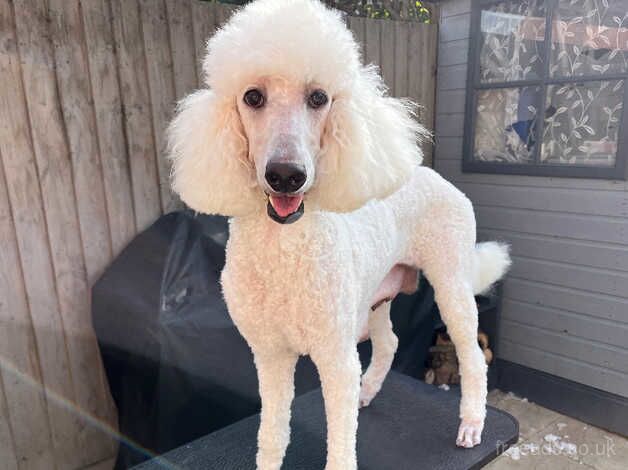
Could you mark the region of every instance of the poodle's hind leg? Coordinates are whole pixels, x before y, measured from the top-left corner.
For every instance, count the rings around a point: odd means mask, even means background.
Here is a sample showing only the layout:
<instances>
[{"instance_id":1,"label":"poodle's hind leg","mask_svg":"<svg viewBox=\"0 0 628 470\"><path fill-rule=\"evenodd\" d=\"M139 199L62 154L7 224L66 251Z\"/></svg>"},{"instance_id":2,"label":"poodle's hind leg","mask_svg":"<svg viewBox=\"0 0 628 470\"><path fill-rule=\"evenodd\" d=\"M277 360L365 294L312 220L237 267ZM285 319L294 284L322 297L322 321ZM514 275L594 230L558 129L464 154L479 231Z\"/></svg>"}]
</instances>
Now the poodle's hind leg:
<instances>
[{"instance_id":1,"label":"poodle's hind leg","mask_svg":"<svg viewBox=\"0 0 628 470\"><path fill-rule=\"evenodd\" d=\"M487 378L487 368L483 354L477 342L478 318L477 308L470 283L460 276L445 276L430 279L435 291L435 298L448 333L454 344L460 367L461 385L461 395L460 412L461 422L456 441L457 445L463 447L473 447L481 442L481 434L483 429L486 410Z\"/></svg>"},{"instance_id":2,"label":"poodle's hind leg","mask_svg":"<svg viewBox=\"0 0 628 470\"><path fill-rule=\"evenodd\" d=\"M272 353L253 351L258 374L259 388L262 403L260 424L258 437L257 470L279 470L281 466L290 437L290 409L294 394L294 373L298 355L290 351L285 351L281 353Z\"/></svg>"},{"instance_id":3,"label":"poodle's hind leg","mask_svg":"<svg viewBox=\"0 0 628 470\"><path fill-rule=\"evenodd\" d=\"M367 370L362 377L360 395L360 406L365 407L369 405L372 400L379 391L387 374L390 369L398 344L398 340L393 331L390 315L391 302L384 302L369 314L368 325L369 333L372 344L372 355L370 364Z\"/></svg>"}]
</instances>

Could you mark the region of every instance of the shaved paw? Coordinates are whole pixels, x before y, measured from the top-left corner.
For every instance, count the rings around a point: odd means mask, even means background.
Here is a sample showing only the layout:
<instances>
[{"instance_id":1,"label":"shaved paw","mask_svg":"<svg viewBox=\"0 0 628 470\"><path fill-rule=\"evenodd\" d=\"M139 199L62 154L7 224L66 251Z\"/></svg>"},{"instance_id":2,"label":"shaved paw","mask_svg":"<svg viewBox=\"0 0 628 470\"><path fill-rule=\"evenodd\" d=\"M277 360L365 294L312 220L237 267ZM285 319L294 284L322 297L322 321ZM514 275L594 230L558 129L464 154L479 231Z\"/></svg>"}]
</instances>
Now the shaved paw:
<instances>
[{"instance_id":1,"label":"shaved paw","mask_svg":"<svg viewBox=\"0 0 628 470\"><path fill-rule=\"evenodd\" d=\"M367 383L363 383L360 390L359 400L359 404L360 408L367 407L378 392L380 390L371 386Z\"/></svg>"},{"instance_id":2,"label":"shaved paw","mask_svg":"<svg viewBox=\"0 0 628 470\"><path fill-rule=\"evenodd\" d=\"M459 427L458 434L456 440L456 445L460 447L471 448L481 443L481 435L484 424L483 420L477 420L463 419Z\"/></svg>"}]
</instances>

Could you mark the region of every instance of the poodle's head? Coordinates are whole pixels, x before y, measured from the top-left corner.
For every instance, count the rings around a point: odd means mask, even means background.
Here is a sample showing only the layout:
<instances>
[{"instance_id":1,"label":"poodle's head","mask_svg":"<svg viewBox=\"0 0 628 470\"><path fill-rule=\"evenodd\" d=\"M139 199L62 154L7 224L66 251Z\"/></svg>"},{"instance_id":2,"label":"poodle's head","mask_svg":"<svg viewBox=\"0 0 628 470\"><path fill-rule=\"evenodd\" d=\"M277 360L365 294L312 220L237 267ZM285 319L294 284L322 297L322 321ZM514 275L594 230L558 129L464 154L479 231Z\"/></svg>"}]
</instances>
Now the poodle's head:
<instances>
[{"instance_id":1,"label":"poodle's head","mask_svg":"<svg viewBox=\"0 0 628 470\"><path fill-rule=\"evenodd\" d=\"M173 188L190 207L201 212L238 216L266 210L274 220L284 223L298 219L305 207L339 212L354 210L373 198L382 198L397 190L421 161L417 140L423 129L414 119L409 103L389 97L375 69L361 65L357 44L339 14L315 0L257 0L237 12L226 25L209 40L204 66L207 88L194 93L183 100L169 129L170 155L173 161Z\"/></svg>"}]
</instances>

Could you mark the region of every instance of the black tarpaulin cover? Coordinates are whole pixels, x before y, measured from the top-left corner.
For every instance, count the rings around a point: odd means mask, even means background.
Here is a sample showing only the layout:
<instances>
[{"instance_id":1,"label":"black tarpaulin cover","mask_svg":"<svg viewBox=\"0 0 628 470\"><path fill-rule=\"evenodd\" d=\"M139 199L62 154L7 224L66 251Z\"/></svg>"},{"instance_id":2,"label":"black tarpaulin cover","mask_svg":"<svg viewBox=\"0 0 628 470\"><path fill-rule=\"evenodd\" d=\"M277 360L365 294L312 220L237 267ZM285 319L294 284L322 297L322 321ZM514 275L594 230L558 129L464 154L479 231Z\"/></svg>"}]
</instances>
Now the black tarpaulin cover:
<instances>
[{"instance_id":1,"label":"black tarpaulin cover","mask_svg":"<svg viewBox=\"0 0 628 470\"><path fill-rule=\"evenodd\" d=\"M195 215L189 210L164 215L148 229L135 238L106 271L93 288L93 320L112 394L118 410L120 431L122 435L116 469L125 469L146 459L152 455L162 453L258 412L260 407L256 375L251 352L230 319L220 291L219 278L225 259L225 246L228 235L228 222L224 217ZM392 308L393 323L400 342L393 368L405 374L421 378L438 315L429 283L422 281L419 291L411 296L398 296ZM316 370L308 358L301 358L296 371L296 394L300 395L319 386ZM366 342L359 347L363 363L368 363L370 344Z\"/></svg>"}]
</instances>

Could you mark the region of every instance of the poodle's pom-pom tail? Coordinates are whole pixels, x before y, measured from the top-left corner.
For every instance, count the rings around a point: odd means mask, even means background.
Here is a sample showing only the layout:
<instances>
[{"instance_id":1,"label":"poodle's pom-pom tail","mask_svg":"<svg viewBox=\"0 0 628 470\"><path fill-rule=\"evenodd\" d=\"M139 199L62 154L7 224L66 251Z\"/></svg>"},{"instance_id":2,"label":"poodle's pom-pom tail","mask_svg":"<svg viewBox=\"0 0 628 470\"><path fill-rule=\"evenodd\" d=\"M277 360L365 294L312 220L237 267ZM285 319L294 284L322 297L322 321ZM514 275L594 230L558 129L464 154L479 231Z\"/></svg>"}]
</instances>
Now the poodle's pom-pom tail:
<instances>
[{"instance_id":1,"label":"poodle's pom-pom tail","mask_svg":"<svg viewBox=\"0 0 628 470\"><path fill-rule=\"evenodd\" d=\"M473 274L472 285L474 294L480 294L485 293L490 289L493 284L504 276L508 270L511 264L511 259L509 253L510 249L507 244L496 242L485 242L476 244L474 255Z\"/></svg>"}]
</instances>

